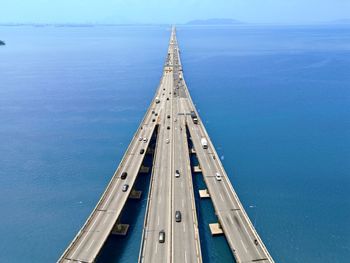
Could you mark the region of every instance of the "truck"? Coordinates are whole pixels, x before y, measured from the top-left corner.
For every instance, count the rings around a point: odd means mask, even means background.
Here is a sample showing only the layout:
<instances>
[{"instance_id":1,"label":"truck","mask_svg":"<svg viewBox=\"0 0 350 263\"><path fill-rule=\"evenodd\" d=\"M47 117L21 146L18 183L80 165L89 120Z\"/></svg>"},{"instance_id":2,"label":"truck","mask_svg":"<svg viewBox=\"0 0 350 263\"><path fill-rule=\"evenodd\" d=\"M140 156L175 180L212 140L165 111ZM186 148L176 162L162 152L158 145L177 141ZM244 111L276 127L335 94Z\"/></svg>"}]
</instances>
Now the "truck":
<instances>
[{"instance_id":1,"label":"truck","mask_svg":"<svg viewBox=\"0 0 350 263\"><path fill-rule=\"evenodd\" d=\"M195 112L193 111L191 111L191 117L193 121L194 124L198 124L198 118Z\"/></svg>"},{"instance_id":2,"label":"truck","mask_svg":"<svg viewBox=\"0 0 350 263\"><path fill-rule=\"evenodd\" d=\"M208 148L208 144L206 138L202 137L201 140L201 144L203 148L203 149L207 149Z\"/></svg>"},{"instance_id":3,"label":"truck","mask_svg":"<svg viewBox=\"0 0 350 263\"><path fill-rule=\"evenodd\" d=\"M155 101L157 105L160 101L159 97L156 97L155 100Z\"/></svg>"}]
</instances>

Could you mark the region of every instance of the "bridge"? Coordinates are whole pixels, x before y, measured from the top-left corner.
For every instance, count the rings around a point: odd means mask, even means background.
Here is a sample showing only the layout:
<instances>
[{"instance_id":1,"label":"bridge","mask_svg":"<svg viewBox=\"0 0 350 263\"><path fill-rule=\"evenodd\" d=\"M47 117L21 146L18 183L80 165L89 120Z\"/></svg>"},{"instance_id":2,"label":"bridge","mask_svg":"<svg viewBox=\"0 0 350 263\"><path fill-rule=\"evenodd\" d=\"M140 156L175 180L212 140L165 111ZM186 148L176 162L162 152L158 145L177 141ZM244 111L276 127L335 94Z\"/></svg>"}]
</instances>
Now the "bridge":
<instances>
[{"instance_id":1,"label":"bridge","mask_svg":"<svg viewBox=\"0 0 350 263\"><path fill-rule=\"evenodd\" d=\"M205 192L206 196L210 198L214 207L218 222L211 227L212 234L224 234L237 263L238 262L274 262L263 242L252 224L231 184L218 155L202 122L191 98L184 78L175 28L173 26L166 59L160 84L150 105L118 167L97 204L81 229L59 259L58 262L95 262L106 240L113 230L121 226L119 218L128 199L134 192L133 186L141 171L145 155L152 151L150 143L152 138L156 136L151 177L139 257L139 262L202 262L202 258L194 192L192 181L192 169L190 159L190 154L196 154L199 164L198 168L202 174L207 188Z\"/></svg>"}]
</instances>

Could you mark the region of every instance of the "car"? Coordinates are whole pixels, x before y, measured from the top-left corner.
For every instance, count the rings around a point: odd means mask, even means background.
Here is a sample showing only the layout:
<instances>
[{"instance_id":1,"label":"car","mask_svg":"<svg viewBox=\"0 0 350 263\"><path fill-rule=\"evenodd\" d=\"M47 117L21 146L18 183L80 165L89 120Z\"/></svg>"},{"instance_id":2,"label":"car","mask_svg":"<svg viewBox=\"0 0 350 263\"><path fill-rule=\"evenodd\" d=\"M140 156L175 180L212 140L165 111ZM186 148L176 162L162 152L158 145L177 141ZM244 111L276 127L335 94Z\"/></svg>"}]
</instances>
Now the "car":
<instances>
[{"instance_id":1,"label":"car","mask_svg":"<svg viewBox=\"0 0 350 263\"><path fill-rule=\"evenodd\" d=\"M169 97L168 96L167 101L169 101Z\"/></svg>"},{"instance_id":2,"label":"car","mask_svg":"<svg viewBox=\"0 0 350 263\"><path fill-rule=\"evenodd\" d=\"M152 110L152 114L156 113L154 112L156 111Z\"/></svg>"},{"instance_id":3,"label":"car","mask_svg":"<svg viewBox=\"0 0 350 263\"><path fill-rule=\"evenodd\" d=\"M180 177L180 173L179 170L176 170L175 173L175 177L178 177L176 178Z\"/></svg>"},{"instance_id":4,"label":"car","mask_svg":"<svg viewBox=\"0 0 350 263\"><path fill-rule=\"evenodd\" d=\"M124 184L122 188L122 191L125 192L128 190L129 186L128 184Z\"/></svg>"},{"instance_id":5,"label":"car","mask_svg":"<svg viewBox=\"0 0 350 263\"><path fill-rule=\"evenodd\" d=\"M167 126L167 129L170 130L170 126Z\"/></svg>"},{"instance_id":6,"label":"car","mask_svg":"<svg viewBox=\"0 0 350 263\"><path fill-rule=\"evenodd\" d=\"M152 122L155 122L155 119L152 119Z\"/></svg>"},{"instance_id":7,"label":"car","mask_svg":"<svg viewBox=\"0 0 350 263\"><path fill-rule=\"evenodd\" d=\"M144 139L141 137L139 137L139 141L142 141Z\"/></svg>"},{"instance_id":8,"label":"car","mask_svg":"<svg viewBox=\"0 0 350 263\"><path fill-rule=\"evenodd\" d=\"M217 172L215 175L215 177L217 181L221 181L221 175Z\"/></svg>"},{"instance_id":9,"label":"car","mask_svg":"<svg viewBox=\"0 0 350 263\"><path fill-rule=\"evenodd\" d=\"M140 154L144 154L145 150L143 149L141 149L140 152Z\"/></svg>"},{"instance_id":10,"label":"car","mask_svg":"<svg viewBox=\"0 0 350 263\"><path fill-rule=\"evenodd\" d=\"M166 143L169 144L170 140L168 139L166 139Z\"/></svg>"},{"instance_id":11,"label":"car","mask_svg":"<svg viewBox=\"0 0 350 263\"><path fill-rule=\"evenodd\" d=\"M165 241L165 231L163 230L162 229L159 233L159 243L164 243Z\"/></svg>"},{"instance_id":12,"label":"car","mask_svg":"<svg viewBox=\"0 0 350 263\"><path fill-rule=\"evenodd\" d=\"M170 115L167 115L167 118L170 119Z\"/></svg>"},{"instance_id":13,"label":"car","mask_svg":"<svg viewBox=\"0 0 350 263\"><path fill-rule=\"evenodd\" d=\"M177 122L177 119L174 119L174 122Z\"/></svg>"},{"instance_id":14,"label":"car","mask_svg":"<svg viewBox=\"0 0 350 263\"><path fill-rule=\"evenodd\" d=\"M149 140L147 138L143 138L143 142L147 143L146 142Z\"/></svg>"},{"instance_id":15,"label":"car","mask_svg":"<svg viewBox=\"0 0 350 263\"><path fill-rule=\"evenodd\" d=\"M258 245L258 242L256 238L254 241L255 245Z\"/></svg>"},{"instance_id":16,"label":"car","mask_svg":"<svg viewBox=\"0 0 350 263\"><path fill-rule=\"evenodd\" d=\"M158 113L155 113L155 116L158 116Z\"/></svg>"},{"instance_id":17,"label":"car","mask_svg":"<svg viewBox=\"0 0 350 263\"><path fill-rule=\"evenodd\" d=\"M125 180L127 176L127 172L123 172L121 175L121 179Z\"/></svg>"},{"instance_id":18,"label":"car","mask_svg":"<svg viewBox=\"0 0 350 263\"><path fill-rule=\"evenodd\" d=\"M181 212L180 211L176 211L175 214L175 221L177 222L181 222L182 216L181 217Z\"/></svg>"}]
</instances>

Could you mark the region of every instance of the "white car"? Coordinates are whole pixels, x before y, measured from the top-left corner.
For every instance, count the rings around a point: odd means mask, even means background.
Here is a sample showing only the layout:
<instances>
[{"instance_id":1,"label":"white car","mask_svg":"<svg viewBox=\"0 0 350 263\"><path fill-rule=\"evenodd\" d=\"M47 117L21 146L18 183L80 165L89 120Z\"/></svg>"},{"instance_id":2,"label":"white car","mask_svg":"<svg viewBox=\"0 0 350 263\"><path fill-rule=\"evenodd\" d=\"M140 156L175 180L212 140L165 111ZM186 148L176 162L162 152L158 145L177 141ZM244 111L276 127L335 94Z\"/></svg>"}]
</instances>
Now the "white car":
<instances>
[{"instance_id":1,"label":"white car","mask_svg":"<svg viewBox=\"0 0 350 263\"><path fill-rule=\"evenodd\" d=\"M147 142L147 138L143 138L143 142L147 143L145 142Z\"/></svg>"},{"instance_id":2,"label":"white car","mask_svg":"<svg viewBox=\"0 0 350 263\"><path fill-rule=\"evenodd\" d=\"M180 177L180 173L179 170L176 170L175 172L175 176L176 178Z\"/></svg>"},{"instance_id":3,"label":"white car","mask_svg":"<svg viewBox=\"0 0 350 263\"><path fill-rule=\"evenodd\" d=\"M166 139L166 143L169 144L170 140L168 139Z\"/></svg>"},{"instance_id":4,"label":"white car","mask_svg":"<svg viewBox=\"0 0 350 263\"><path fill-rule=\"evenodd\" d=\"M217 172L215 175L215 177L217 181L221 181L221 177L222 178L220 174Z\"/></svg>"},{"instance_id":5,"label":"white car","mask_svg":"<svg viewBox=\"0 0 350 263\"><path fill-rule=\"evenodd\" d=\"M141 137L139 137L139 141L142 141L144 139Z\"/></svg>"}]
</instances>

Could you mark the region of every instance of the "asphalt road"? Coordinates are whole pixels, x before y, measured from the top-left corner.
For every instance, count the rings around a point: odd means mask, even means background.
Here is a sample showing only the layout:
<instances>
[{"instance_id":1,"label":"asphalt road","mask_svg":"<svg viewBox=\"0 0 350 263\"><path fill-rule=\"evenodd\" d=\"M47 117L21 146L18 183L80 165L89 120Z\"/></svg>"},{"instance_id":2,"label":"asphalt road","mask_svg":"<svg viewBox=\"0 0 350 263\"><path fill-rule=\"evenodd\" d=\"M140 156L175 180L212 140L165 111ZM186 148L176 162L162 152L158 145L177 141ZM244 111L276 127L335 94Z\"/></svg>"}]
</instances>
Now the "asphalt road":
<instances>
[{"instance_id":1,"label":"asphalt road","mask_svg":"<svg viewBox=\"0 0 350 263\"><path fill-rule=\"evenodd\" d=\"M185 124L185 116L177 116L181 108L180 98L174 95L175 86L174 83L174 65L176 65L176 61L174 61L174 47L173 32L170 42L166 64L169 68L167 66L164 70L164 81L162 85L165 95L161 97L162 102L165 101L165 106L160 117L159 131L152 178L148 207L145 222L143 239L141 247L140 262L201 262L200 242L199 238L193 190ZM159 231L165 231L165 243L159 243ZM180 211L182 215L181 222L175 222L175 211ZM180 176L176 178L175 174L176 169L180 171ZM170 140L168 144L166 140Z\"/></svg>"},{"instance_id":2,"label":"asphalt road","mask_svg":"<svg viewBox=\"0 0 350 263\"><path fill-rule=\"evenodd\" d=\"M246 213L237 195L234 190L212 143L196 110L184 80L179 85L185 89L186 94L184 112L196 111L199 120L198 124L194 124L191 117L187 115L186 123L188 127L192 140L203 174L204 180L206 184L218 218L227 240L237 262L274 262ZM206 138L208 145L208 149L203 149L201 142L201 138ZM215 175L217 172L223 177L221 181L216 180Z\"/></svg>"},{"instance_id":3,"label":"asphalt road","mask_svg":"<svg viewBox=\"0 0 350 263\"><path fill-rule=\"evenodd\" d=\"M81 229L57 262L72 262L76 261L87 262L93 262L97 256L100 250L111 231L123 208L131 191L144 158L145 153L140 155L140 149L147 149L152 134L153 134L156 124L152 119L156 118L151 111L153 109L157 112L161 110L162 104L156 104L153 100L131 142L120 164L95 208ZM122 192L122 186L127 183L130 186L126 192ZM127 177L124 181L119 176L125 171L128 173ZM159 86L155 98L163 93ZM139 137L147 138L147 142L139 141Z\"/></svg>"},{"instance_id":4,"label":"asphalt road","mask_svg":"<svg viewBox=\"0 0 350 263\"><path fill-rule=\"evenodd\" d=\"M93 262L97 256L119 216L127 200L137 176L145 154L140 154L141 149L147 149L151 136L158 124L158 134L151 181L140 252L139 261L148 263L159 262L202 262L191 171L187 141L186 127L188 127L190 134L215 211L224 233L237 262L274 262L248 217L233 188L211 141L200 118L198 124L194 124L188 113L196 110L184 80L175 32L173 28L170 40L167 58L164 67L163 75L155 96L161 99L159 103L153 100L130 144L120 164L97 205L84 225L60 258L58 262ZM165 243L159 243L159 233L162 229L165 233ZM204 136L208 142L208 149L203 149L200 141ZM180 211L182 216L181 222L175 222L175 211ZM123 184L129 184L129 189L125 192L121 191ZM124 181L119 177L125 171L129 174ZM215 177L216 172L222 176L222 180L218 181ZM180 177L175 177L175 170L180 171ZM147 142L140 141L138 137L147 138ZM151 111L158 113L157 118Z\"/></svg>"}]
</instances>

